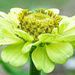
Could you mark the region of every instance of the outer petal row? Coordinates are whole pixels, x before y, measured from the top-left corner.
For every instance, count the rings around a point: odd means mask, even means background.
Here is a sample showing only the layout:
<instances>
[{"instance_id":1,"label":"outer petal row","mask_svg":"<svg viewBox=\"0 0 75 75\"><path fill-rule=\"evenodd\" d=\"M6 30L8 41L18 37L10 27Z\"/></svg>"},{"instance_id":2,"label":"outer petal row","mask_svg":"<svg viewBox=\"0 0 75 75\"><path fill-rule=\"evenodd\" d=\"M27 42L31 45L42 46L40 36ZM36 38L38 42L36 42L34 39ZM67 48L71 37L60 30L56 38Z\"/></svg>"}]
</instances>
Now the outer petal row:
<instances>
[{"instance_id":1,"label":"outer petal row","mask_svg":"<svg viewBox=\"0 0 75 75\"><path fill-rule=\"evenodd\" d=\"M53 42L48 45L46 45L46 50L49 57L52 61L56 63L61 64L65 63L67 60L69 56L70 58L73 54L73 48L71 44L66 42Z\"/></svg>"},{"instance_id":2,"label":"outer petal row","mask_svg":"<svg viewBox=\"0 0 75 75\"><path fill-rule=\"evenodd\" d=\"M47 55L45 48L46 47L38 47L33 51L32 55L32 59L34 63L34 64L38 70L44 69L42 70L46 73L49 73L50 72L54 69L55 65L49 58Z\"/></svg>"},{"instance_id":3,"label":"outer petal row","mask_svg":"<svg viewBox=\"0 0 75 75\"><path fill-rule=\"evenodd\" d=\"M27 62L29 55L29 53L22 54L21 52L22 46L23 48L24 43L20 43L18 44L14 44L16 45L9 46L4 49L1 54L2 60L7 63L9 62L9 64L13 67L19 67L23 65Z\"/></svg>"}]
</instances>

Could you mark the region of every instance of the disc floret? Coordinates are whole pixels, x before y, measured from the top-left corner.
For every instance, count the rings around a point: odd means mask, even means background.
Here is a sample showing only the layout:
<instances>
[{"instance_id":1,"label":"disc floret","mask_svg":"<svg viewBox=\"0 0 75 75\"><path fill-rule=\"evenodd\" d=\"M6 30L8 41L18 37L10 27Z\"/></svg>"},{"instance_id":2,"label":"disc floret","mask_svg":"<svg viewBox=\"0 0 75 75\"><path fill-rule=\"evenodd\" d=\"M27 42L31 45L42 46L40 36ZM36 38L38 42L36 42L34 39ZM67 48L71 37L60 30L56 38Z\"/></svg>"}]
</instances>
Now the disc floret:
<instances>
[{"instance_id":1,"label":"disc floret","mask_svg":"<svg viewBox=\"0 0 75 75\"><path fill-rule=\"evenodd\" d=\"M58 31L59 27L59 24L62 19L59 15L56 14L55 15L53 11L42 9L44 8L39 8L41 9L36 9L36 13L35 11L31 12L33 11L28 11L28 9L23 9L22 12L19 13L18 15L19 15L18 19L20 22L18 26L16 27L20 29L21 29L31 35L32 35L35 40L38 40L38 37L37 39L38 35L46 33L48 33L52 34L53 29L56 28L57 28Z\"/></svg>"}]
</instances>

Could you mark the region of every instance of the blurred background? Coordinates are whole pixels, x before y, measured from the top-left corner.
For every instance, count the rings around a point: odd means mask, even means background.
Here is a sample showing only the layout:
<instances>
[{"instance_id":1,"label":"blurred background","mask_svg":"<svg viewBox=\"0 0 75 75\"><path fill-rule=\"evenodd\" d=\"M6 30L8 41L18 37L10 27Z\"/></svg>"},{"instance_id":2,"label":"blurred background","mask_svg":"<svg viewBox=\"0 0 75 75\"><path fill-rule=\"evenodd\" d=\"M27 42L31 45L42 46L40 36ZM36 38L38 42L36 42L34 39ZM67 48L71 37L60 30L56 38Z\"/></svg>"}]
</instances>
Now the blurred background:
<instances>
[{"instance_id":1,"label":"blurred background","mask_svg":"<svg viewBox=\"0 0 75 75\"><path fill-rule=\"evenodd\" d=\"M46 8L47 9L52 8L56 8L60 9L60 14L62 15L71 16L75 15L75 0L0 0L0 11L2 11L8 13L11 8L16 7L20 7L20 8L32 10L38 8ZM73 57L69 58L69 59L66 63L62 65L56 64L56 66L53 72L49 74L45 74L42 70L42 75L75 75L75 55L74 53ZM0 75L28 75L29 67L29 62L23 66L19 68L12 68L9 64L5 64L1 59L0 57ZM1 47L0 48L0 54L2 50L3 49L7 46L3 46Z\"/></svg>"}]
</instances>

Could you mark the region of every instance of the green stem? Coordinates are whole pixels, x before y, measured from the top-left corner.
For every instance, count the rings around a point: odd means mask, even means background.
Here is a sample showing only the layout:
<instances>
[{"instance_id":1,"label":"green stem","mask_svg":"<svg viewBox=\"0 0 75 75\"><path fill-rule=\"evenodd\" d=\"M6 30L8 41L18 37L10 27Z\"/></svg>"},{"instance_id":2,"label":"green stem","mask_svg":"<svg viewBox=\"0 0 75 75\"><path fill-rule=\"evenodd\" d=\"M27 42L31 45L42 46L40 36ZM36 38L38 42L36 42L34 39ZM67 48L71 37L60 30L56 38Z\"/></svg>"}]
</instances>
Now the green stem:
<instances>
[{"instance_id":1,"label":"green stem","mask_svg":"<svg viewBox=\"0 0 75 75\"><path fill-rule=\"evenodd\" d=\"M41 71L38 71L34 65L33 61L32 60L31 55L32 51L30 54L30 74L28 75L41 75Z\"/></svg>"}]
</instances>

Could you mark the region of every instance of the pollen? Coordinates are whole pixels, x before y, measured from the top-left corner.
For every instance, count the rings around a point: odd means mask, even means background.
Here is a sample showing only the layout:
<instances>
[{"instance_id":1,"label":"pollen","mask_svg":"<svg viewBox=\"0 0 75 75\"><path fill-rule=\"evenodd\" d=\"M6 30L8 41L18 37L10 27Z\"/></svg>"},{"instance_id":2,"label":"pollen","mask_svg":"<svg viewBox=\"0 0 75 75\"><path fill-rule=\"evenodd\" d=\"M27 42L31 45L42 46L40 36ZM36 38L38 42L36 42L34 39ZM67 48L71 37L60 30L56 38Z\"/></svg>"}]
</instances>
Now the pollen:
<instances>
[{"instance_id":1,"label":"pollen","mask_svg":"<svg viewBox=\"0 0 75 75\"><path fill-rule=\"evenodd\" d=\"M28 9L23 9L18 15L20 16L16 19L18 19L20 23L18 23L20 24L16 27L26 32L31 35L34 39L36 42L38 39L38 37L37 39L38 35L46 33L54 34L53 31L56 27L57 31L59 30L59 24L62 19L61 16L60 16L56 14L53 13L55 12L48 10L46 12L46 9L40 8L41 9L36 9L33 11L28 11Z\"/></svg>"}]
</instances>

